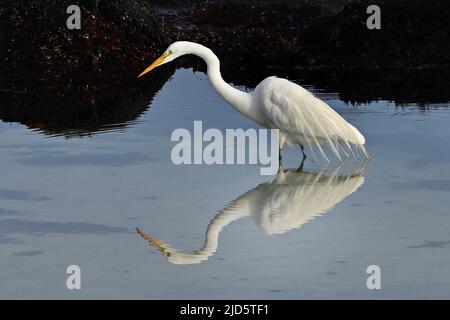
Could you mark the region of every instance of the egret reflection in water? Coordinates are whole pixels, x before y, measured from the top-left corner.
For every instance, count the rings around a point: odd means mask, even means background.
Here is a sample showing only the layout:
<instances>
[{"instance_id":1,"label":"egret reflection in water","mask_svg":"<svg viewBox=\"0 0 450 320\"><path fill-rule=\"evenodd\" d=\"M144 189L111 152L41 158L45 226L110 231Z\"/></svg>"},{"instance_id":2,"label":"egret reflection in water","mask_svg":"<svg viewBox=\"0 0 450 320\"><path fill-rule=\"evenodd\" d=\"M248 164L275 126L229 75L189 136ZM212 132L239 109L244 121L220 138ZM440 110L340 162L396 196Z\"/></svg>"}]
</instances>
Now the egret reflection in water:
<instances>
[{"instance_id":1,"label":"egret reflection in water","mask_svg":"<svg viewBox=\"0 0 450 320\"><path fill-rule=\"evenodd\" d=\"M331 170L324 169L318 172L304 172L302 166L296 170L280 170L276 178L271 182L263 183L241 195L226 206L212 219L207 228L203 247L193 252L184 252L154 238L138 228L137 232L154 247L160 251L168 261L174 264L197 264L207 260L218 249L220 232L233 221L250 215L257 226L263 230L267 235L281 234L300 227L316 217L330 210L361 187L364 182L364 175L368 162L364 162L346 174L339 173L341 166Z\"/></svg>"}]
</instances>

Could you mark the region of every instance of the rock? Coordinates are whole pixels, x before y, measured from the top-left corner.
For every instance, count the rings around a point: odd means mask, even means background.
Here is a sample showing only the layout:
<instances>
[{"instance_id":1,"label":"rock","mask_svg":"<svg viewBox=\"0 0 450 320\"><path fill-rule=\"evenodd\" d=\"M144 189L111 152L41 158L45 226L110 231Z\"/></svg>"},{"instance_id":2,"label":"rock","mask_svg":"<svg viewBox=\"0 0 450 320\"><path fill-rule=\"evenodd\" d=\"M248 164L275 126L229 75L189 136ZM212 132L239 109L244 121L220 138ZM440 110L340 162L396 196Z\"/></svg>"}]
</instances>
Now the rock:
<instances>
[{"instance_id":1,"label":"rock","mask_svg":"<svg viewBox=\"0 0 450 320\"><path fill-rule=\"evenodd\" d=\"M159 20L148 3L136 0L87 0L81 6L82 30L69 30L66 26L66 20L69 16L65 10L73 2L66 0L50 0L46 1L20 2L3 1L0 10L0 75L0 118L6 121L17 121L32 127L38 127L50 133L80 133L98 130L105 125L133 120L147 108L152 97L172 73L173 69L165 68L152 77L152 82L144 80L136 81L136 75L153 59L157 57L168 44L166 34Z\"/></svg>"},{"instance_id":2,"label":"rock","mask_svg":"<svg viewBox=\"0 0 450 320\"><path fill-rule=\"evenodd\" d=\"M448 101L448 91L450 68L450 7L447 0L404 0L392 1L388 0L322 1L241 1L231 0L225 1L198 1L190 6L173 6L178 14L165 15L166 10L159 13L164 17L171 41L188 40L204 44L212 49L221 60L222 73L226 81L253 88L265 77L273 75L299 80L342 94L344 101L363 102L381 98L399 102L424 100L424 102ZM366 8L374 3L381 7L381 30L369 30L366 25ZM188 66L194 65L196 70L205 71L205 66L200 60L185 60L181 65Z\"/></svg>"}]
</instances>

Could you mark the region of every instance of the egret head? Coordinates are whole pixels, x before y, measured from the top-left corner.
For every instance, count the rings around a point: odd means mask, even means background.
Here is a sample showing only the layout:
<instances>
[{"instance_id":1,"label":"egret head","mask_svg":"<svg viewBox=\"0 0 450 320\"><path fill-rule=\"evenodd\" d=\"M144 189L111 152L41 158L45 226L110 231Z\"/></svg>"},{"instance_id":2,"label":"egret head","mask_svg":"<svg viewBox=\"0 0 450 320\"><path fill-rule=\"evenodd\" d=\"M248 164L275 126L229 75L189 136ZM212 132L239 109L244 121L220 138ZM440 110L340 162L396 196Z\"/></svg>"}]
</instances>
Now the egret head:
<instances>
[{"instance_id":1,"label":"egret head","mask_svg":"<svg viewBox=\"0 0 450 320\"><path fill-rule=\"evenodd\" d=\"M179 41L171 44L161 56L157 59L138 76L138 78L149 72L157 67L172 61L181 56L187 54L186 48L187 50L188 45L188 43L184 41Z\"/></svg>"}]
</instances>

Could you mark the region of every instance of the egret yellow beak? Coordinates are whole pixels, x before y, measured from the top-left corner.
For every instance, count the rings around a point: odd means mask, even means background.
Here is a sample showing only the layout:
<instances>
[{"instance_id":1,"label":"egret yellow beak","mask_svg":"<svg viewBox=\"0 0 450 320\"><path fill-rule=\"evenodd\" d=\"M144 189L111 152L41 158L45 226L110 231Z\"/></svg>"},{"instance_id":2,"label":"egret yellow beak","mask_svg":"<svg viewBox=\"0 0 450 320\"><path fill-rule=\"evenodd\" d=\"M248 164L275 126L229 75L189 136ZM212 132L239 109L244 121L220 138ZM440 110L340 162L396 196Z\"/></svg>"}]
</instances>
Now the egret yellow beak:
<instances>
[{"instance_id":1,"label":"egret yellow beak","mask_svg":"<svg viewBox=\"0 0 450 320\"><path fill-rule=\"evenodd\" d=\"M173 52L167 51L161 56L157 59L148 67L142 72L138 75L138 78L142 77L142 76L159 66L165 63L166 58Z\"/></svg>"},{"instance_id":2,"label":"egret yellow beak","mask_svg":"<svg viewBox=\"0 0 450 320\"><path fill-rule=\"evenodd\" d=\"M159 250L166 258L169 257L170 257L171 253L170 252L161 241L160 241L145 233L145 232L138 228L136 228L137 233L144 239L149 242L152 246Z\"/></svg>"}]
</instances>

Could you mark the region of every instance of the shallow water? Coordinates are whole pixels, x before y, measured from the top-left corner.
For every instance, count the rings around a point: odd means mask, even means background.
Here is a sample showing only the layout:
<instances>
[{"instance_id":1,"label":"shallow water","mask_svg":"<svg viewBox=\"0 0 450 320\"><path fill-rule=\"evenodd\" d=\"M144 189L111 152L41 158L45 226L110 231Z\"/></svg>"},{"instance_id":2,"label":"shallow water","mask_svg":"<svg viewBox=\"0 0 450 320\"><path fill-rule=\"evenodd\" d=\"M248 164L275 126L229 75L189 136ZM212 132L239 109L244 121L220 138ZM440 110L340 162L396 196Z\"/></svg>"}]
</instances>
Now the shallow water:
<instances>
[{"instance_id":1,"label":"shallow water","mask_svg":"<svg viewBox=\"0 0 450 320\"><path fill-rule=\"evenodd\" d=\"M249 128L255 126L226 104L210 87L205 75L182 69L178 71L153 100L151 108L137 120L118 130L111 129L88 137L67 139L61 136L48 136L19 124L0 123L0 298L350 298L450 298L450 150L448 146L450 111L448 103L425 108L414 105L397 106L384 100L354 107L344 104L335 93L315 91L364 133L373 160L362 170L340 168L336 174L332 164L322 173L323 164L307 159L303 173L287 172L282 183L274 182L275 176L261 176L256 165L190 166L174 166L170 159L172 131L177 128L192 129L194 120L203 120L203 128ZM82 290L68 291L65 286L67 265L78 264L82 271ZM368 290L366 269L370 264L381 267L381 290ZM283 151L284 169L297 168L300 154L296 147ZM136 226L149 235L153 247L136 232Z\"/></svg>"}]
</instances>

